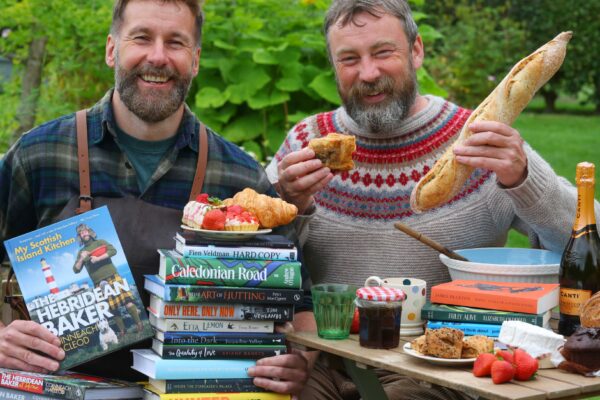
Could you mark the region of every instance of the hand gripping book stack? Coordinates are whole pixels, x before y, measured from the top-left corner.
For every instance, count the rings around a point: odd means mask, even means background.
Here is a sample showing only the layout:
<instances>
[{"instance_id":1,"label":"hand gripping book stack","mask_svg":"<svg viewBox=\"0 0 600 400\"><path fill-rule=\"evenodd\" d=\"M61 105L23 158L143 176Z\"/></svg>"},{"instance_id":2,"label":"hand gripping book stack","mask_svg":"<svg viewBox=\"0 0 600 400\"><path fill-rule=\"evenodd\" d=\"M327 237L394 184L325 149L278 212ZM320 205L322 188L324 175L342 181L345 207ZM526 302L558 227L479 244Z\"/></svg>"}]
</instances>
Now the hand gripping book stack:
<instances>
[{"instance_id":1,"label":"hand gripping book stack","mask_svg":"<svg viewBox=\"0 0 600 400\"><path fill-rule=\"evenodd\" d=\"M150 294L149 319L156 332L151 349L134 351L134 368L150 377L145 393L145 399L199 399L214 395L224 399L248 398L257 399L290 399L289 395L269 393L253 384L253 379L247 375L247 369L254 365L258 359L287 353L284 334L275 333L275 323L284 323L293 319L295 305L302 303L304 293L302 289L301 267L294 244L283 236L273 235L261 235L241 241L223 241L184 229L175 236L175 250L159 249L160 260L159 273L145 277L145 288Z\"/></svg>"},{"instance_id":2,"label":"hand gripping book stack","mask_svg":"<svg viewBox=\"0 0 600 400\"><path fill-rule=\"evenodd\" d=\"M153 332L107 207L101 207L8 240L4 244L26 305L30 318L58 336L66 356L60 364L60 370L66 370L150 337Z\"/></svg>"},{"instance_id":3,"label":"hand gripping book stack","mask_svg":"<svg viewBox=\"0 0 600 400\"><path fill-rule=\"evenodd\" d=\"M427 303L423 308L421 314L422 319L427 320L427 328L432 329L447 327L461 330L466 335L483 335L496 338L499 334L502 322L511 320L522 321L545 328L550 329L551 310L558 305L558 284L502 282L457 280L431 287L431 303Z\"/></svg>"}]
</instances>

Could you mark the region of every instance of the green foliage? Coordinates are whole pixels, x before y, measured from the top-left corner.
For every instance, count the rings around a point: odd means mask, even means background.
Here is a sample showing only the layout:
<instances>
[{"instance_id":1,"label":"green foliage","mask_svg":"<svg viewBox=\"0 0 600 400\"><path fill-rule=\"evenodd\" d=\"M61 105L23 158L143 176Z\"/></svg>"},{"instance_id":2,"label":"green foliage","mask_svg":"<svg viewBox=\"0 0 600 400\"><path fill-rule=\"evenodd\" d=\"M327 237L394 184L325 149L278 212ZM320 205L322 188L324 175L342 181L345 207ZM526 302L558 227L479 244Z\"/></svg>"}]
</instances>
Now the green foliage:
<instances>
[{"instance_id":1,"label":"green foliage","mask_svg":"<svg viewBox=\"0 0 600 400\"><path fill-rule=\"evenodd\" d=\"M330 0L288 0L283 8L280 0L205 0L204 11L206 16L199 75L193 84L187 101L191 108L205 123L228 139L242 146L260 160L264 160L277 150L291 126L309 115L334 108L340 104L333 71L329 63L322 31L322 22ZM0 40L0 54L9 55L14 63L13 80L0 95L0 153L5 152L9 134L15 127L14 115L19 101L21 73L27 58L27 48L30 41L40 35L47 35L49 39L44 67L40 101L36 119L38 123L95 103L113 83L112 72L104 63L104 46L110 23L112 2L104 0L0 0L0 27L12 28L8 39ZM425 22L427 15L417 10L415 14L426 45L440 39L440 34ZM421 92L446 95L423 68L418 75ZM423 0L411 1L415 7L422 7Z\"/></svg>"},{"instance_id":2,"label":"green foliage","mask_svg":"<svg viewBox=\"0 0 600 400\"><path fill-rule=\"evenodd\" d=\"M600 60L598 56L600 52L600 41L596 40L600 28L600 1L576 0L566 2L550 0L532 0L530 1L516 1L511 8L511 17L523 21L528 21L526 41L528 47L532 49L549 40L562 31L573 31L573 37L568 46L567 54L564 63L559 72L551 82L554 89L563 89L572 94L583 93L582 101L593 103L600 112ZM558 86L558 82L563 84Z\"/></svg>"},{"instance_id":3,"label":"green foliage","mask_svg":"<svg viewBox=\"0 0 600 400\"><path fill-rule=\"evenodd\" d=\"M429 66L430 71L438 83L450 92L451 99L464 106L475 107L491 92L518 59L527 55L522 46L524 33L519 24L506 17L507 7L487 7L483 1L455 0L432 5L426 10L433 16L441 16L433 22L444 37L432 50L433 59Z\"/></svg>"}]
</instances>

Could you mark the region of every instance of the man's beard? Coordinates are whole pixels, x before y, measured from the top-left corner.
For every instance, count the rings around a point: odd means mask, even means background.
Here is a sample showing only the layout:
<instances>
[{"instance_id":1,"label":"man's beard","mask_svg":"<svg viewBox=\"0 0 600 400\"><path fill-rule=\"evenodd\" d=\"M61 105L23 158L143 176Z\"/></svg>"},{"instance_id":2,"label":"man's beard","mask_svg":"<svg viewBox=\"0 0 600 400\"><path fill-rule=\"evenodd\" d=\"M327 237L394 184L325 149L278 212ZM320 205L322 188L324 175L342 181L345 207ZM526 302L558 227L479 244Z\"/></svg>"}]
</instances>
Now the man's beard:
<instances>
[{"instance_id":1,"label":"man's beard","mask_svg":"<svg viewBox=\"0 0 600 400\"><path fill-rule=\"evenodd\" d=\"M120 65L118 51L115 60L115 85L121 99L127 108L140 119L146 122L153 123L159 122L164 120L175 113L183 103L191 86L192 76L191 72L185 76L181 75L174 69L167 67L160 68L145 64L134 68L128 71ZM165 76L174 83L173 89L169 91L149 89L140 90L137 85L137 79L145 74Z\"/></svg>"},{"instance_id":2,"label":"man's beard","mask_svg":"<svg viewBox=\"0 0 600 400\"><path fill-rule=\"evenodd\" d=\"M397 88L393 78L388 75L384 75L374 82L359 82L353 85L346 95L341 95L344 106L348 114L357 124L360 129L372 133L379 133L392 132L402 125L415 101L417 93L417 84L415 72L411 62L407 69L406 79ZM384 93L387 97L383 102L376 104L365 104L362 100L364 96L376 93Z\"/></svg>"}]
</instances>

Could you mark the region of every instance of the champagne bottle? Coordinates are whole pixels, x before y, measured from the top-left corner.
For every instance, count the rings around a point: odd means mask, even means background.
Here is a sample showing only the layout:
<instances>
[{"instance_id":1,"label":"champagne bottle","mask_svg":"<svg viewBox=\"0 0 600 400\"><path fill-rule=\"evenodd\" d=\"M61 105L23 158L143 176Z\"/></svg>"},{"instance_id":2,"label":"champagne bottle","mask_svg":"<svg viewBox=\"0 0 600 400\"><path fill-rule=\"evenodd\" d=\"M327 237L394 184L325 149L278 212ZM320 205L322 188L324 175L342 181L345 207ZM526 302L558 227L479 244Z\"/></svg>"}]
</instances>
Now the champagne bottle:
<instances>
[{"instance_id":1,"label":"champagne bottle","mask_svg":"<svg viewBox=\"0 0 600 400\"><path fill-rule=\"evenodd\" d=\"M595 167L593 163L584 162L577 164L576 175L576 181L578 194L577 211L570 238L562 256L560 267L560 318L558 328L560 333L569 337L580 325L579 313L581 305L595 293L600 290L600 239L598 235L594 210L594 193L595 179L594 175Z\"/></svg>"}]
</instances>

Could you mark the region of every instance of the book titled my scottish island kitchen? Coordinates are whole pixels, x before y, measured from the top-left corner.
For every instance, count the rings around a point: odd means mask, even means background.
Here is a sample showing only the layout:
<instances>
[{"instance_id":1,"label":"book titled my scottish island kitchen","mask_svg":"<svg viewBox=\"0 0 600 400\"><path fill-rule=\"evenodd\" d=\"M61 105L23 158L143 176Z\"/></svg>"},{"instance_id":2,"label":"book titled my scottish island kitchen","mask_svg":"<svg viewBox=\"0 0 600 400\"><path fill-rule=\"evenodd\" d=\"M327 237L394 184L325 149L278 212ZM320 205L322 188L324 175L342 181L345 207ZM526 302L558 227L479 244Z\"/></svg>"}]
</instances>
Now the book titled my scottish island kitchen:
<instances>
[{"instance_id":1,"label":"book titled my scottish island kitchen","mask_svg":"<svg viewBox=\"0 0 600 400\"><path fill-rule=\"evenodd\" d=\"M60 366L60 370L65 370L154 335L107 207L101 207L3 242L7 251L31 319L39 323L58 336L66 355Z\"/></svg>"}]
</instances>

